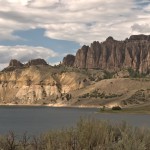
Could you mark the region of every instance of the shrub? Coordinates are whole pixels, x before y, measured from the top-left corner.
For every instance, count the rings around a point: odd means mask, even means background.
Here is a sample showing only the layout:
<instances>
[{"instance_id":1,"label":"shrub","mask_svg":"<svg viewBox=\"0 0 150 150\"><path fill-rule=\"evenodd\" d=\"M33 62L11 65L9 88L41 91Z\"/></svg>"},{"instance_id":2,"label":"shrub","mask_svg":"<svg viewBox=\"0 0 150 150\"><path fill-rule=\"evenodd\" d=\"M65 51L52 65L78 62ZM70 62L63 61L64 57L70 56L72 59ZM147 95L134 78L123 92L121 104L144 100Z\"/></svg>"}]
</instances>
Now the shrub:
<instances>
[{"instance_id":1,"label":"shrub","mask_svg":"<svg viewBox=\"0 0 150 150\"><path fill-rule=\"evenodd\" d=\"M101 109L100 107L100 111L103 111L101 112L105 111L106 107L104 105Z\"/></svg>"},{"instance_id":2,"label":"shrub","mask_svg":"<svg viewBox=\"0 0 150 150\"><path fill-rule=\"evenodd\" d=\"M104 73L104 79L111 79L115 73L113 72L104 71L105 75Z\"/></svg>"},{"instance_id":3,"label":"shrub","mask_svg":"<svg viewBox=\"0 0 150 150\"><path fill-rule=\"evenodd\" d=\"M141 73L138 71L133 70L132 68L128 68L128 71L131 78L142 78L146 77L146 73Z\"/></svg>"},{"instance_id":4,"label":"shrub","mask_svg":"<svg viewBox=\"0 0 150 150\"><path fill-rule=\"evenodd\" d=\"M120 106L115 106L111 108L113 109L111 110L122 110Z\"/></svg>"}]
</instances>

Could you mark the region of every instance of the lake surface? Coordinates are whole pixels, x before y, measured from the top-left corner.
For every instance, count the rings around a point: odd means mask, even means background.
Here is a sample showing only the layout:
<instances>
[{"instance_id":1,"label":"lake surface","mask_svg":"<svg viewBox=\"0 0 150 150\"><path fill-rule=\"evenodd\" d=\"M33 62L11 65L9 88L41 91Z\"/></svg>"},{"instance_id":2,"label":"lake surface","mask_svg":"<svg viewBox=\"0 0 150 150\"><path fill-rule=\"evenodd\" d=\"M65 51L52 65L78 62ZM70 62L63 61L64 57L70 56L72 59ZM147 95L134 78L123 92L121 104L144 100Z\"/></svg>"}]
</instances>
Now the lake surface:
<instances>
[{"instance_id":1,"label":"lake surface","mask_svg":"<svg viewBox=\"0 0 150 150\"><path fill-rule=\"evenodd\" d=\"M0 107L0 134L5 134L9 132L9 131L13 131L18 134L22 134L26 131L31 134L37 134L42 133L48 131L52 129L59 129L73 126L79 121L81 117L84 118L95 118L103 120L108 120L112 122L118 122L125 121L130 124L135 126L146 127L150 127L150 115L146 115L140 114L142 115L134 114L111 114L97 113L99 109L93 108L64 108L44 107L21 107L12 106L8 107Z\"/></svg>"}]
</instances>

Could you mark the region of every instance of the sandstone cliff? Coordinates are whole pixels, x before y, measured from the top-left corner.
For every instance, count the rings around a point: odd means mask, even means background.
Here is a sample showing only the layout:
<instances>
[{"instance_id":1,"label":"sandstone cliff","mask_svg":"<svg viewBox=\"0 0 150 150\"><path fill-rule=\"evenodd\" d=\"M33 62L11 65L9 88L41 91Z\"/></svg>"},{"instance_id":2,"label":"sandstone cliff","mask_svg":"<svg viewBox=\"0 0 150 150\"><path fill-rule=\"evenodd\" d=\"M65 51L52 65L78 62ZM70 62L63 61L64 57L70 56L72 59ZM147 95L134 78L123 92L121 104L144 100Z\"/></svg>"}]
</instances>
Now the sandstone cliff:
<instances>
[{"instance_id":1,"label":"sandstone cliff","mask_svg":"<svg viewBox=\"0 0 150 150\"><path fill-rule=\"evenodd\" d=\"M63 65L53 66L48 65L44 60L35 59L37 60L30 60L27 64L23 64L16 60L11 60L9 66L0 72L0 104L45 104L58 106L59 105L95 106L97 107L105 105L106 106L111 107L115 105L120 105L123 107L142 104L147 105L150 101L150 91L149 87L150 83L150 79L148 76L143 78L142 80L138 78L132 79L129 78L130 74L129 74L128 70L122 70L113 75L113 74L108 72L97 69L83 69L72 67L66 67ZM85 52L89 48L85 46L83 48ZM136 97L140 95L139 99Z\"/></svg>"},{"instance_id":2,"label":"sandstone cliff","mask_svg":"<svg viewBox=\"0 0 150 150\"><path fill-rule=\"evenodd\" d=\"M83 88L89 84L88 81L89 83L87 76L78 72L79 73L74 72L70 72L64 71L64 68L57 68L47 65L46 61L41 59L34 59L36 60L31 60L26 64L24 64L24 65L17 60L11 60L8 67L4 69L4 70L0 72L0 104L10 103L21 104L35 104L52 103L56 103L57 100L65 100L66 98L66 94L70 92L71 91Z\"/></svg>"},{"instance_id":3,"label":"sandstone cliff","mask_svg":"<svg viewBox=\"0 0 150 150\"><path fill-rule=\"evenodd\" d=\"M72 61L70 64L70 60L67 61L66 60L64 64L68 65L73 64L72 66L79 68L95 68L112 71L117 71L122 69L123 68L131 68L136 71L138 71L142 73L146 73L150 72L150 36L144 35L132 35L130 38L123 41L119 41L115 40L112 37L108 37L105 41L101 43L97 41L95 41L89 46L84 46L76 52L75 61L73 58L74 64Z\"/></svg>"}]
</instances>

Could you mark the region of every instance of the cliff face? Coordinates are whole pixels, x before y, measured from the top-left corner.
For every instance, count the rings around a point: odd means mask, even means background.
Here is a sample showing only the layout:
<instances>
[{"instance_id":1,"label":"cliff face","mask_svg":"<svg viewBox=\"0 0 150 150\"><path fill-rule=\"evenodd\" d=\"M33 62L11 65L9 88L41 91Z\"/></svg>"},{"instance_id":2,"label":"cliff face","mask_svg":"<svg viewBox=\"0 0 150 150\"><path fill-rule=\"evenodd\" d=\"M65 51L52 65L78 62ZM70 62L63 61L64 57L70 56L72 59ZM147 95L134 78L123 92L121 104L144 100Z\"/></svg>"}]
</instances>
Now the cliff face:
<instances>
[{"instance_id":1,"label":"cliff face","mask_svg":"<svg viewBox=\"0 0 150 150\"><path fill-rule=\"evenodd\" d=\"M62 100L62 96L66 97L65 96L65 94L71 91L79 89L84 87L88 84L88 80L87 79L85 83L86 75L83 75L79 73L73 72L68 72L62 71L62 69L57 68L47 65L46 61L41 59L37 59L33 60L30 60L27 64L23 64L17 60L11 60L8 67L4 69L4 70L0 72L0 104L14 103L17 104L35 104L52 103L57 101L58 100Z\"/></svg>"},{"instance_id":2,"label":"cliff face","mask_svg":"<svg viewBox=\"0 0 150 150\"><path fill-rule=\"evenodd\" d=\"M142 35L132 35L130 38L123 41L117 41L112 38L113 37L108 37L105 42L100 43L97 41L93 42L90 46L84 46L80 49L77 51L74 62L72 66L79 68L96 68L100 69L116 71L121 69L124 68L131 68L137 71L141 72L146 73L150 71L150 36ZM64 63L66 64L70 62L69 61Z\"/></svg>"},{"instance_id":3,"label":"cliff face","mask_svg":"<svg viewBox=\"0 0 150 150\"><path fill-rule=\"evenodd\" d=\"M82 66L78 68L86 68L87 57L87 53L89 48L89 46L85 46L85 44L81 49L80 48L76 54L74 65L75 67Z\"/></svg>"},{"instance_id":4,"label":"cliff face","mask_svg":"<svg viewBox=\"0 0 150 150\"><path fill-rule=\"evenodd\" d=\"M106 71L95 69L80 69L71 67L67 67L63 65L59 65L53 67L49 65L43 60L30 60L27 64L23 64L16 60L11 60L9 66L0 72L0 104L43 104L54 105L56 106L65 104L66 105L78 105L101 106L105 105L110 107L112 106L120 105L120 101L121 102L126 105L126 98L128 103L132 103L132 98L134 98L133 104L148 102L150 99L150 92L149 88L150 82L150 78L146 77L141 80L137 79L136 80L126 79L130 76L128 70L121 70L115 74L113 80L108 78L112 78L112 74L110 74ZM83 47L85 53L88 49L93 56L89 58L87 55L79 64L85 66L93 67L90 63L86 63L87 59L93 62L94 66L99 65L100 59L98 59L93 55L101 55L98 50L93 54L91 49L95 49L94 45L100 43L96 42L90 48L86 46ZM143 93L143 89L147 93L146 96L144 94L140 93L142 97L136 101L137 97L137 93L140 89ZM79 56L85 56L82 50L80 50ZM117 53L117 57L121 58L121 53ZM111 38L109 38L110 42L112 42ZM108 63L113 65L113 62ZM103 64L104 67L107 64ZM103 54L106 55L106 53Z\"/></svg>"}]
</instances>

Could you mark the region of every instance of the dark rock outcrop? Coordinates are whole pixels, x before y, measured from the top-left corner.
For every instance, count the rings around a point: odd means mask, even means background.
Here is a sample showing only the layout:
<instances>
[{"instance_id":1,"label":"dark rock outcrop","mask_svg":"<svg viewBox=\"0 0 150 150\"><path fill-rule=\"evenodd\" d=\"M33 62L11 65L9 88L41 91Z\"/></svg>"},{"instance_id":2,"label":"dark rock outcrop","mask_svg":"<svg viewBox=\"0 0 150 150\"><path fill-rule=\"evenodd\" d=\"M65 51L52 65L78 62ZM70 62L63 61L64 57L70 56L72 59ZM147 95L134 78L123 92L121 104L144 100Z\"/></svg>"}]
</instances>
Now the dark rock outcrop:
<instances>
[{"instance_id":1,"label":"dark rock outcrop","mask_svg":"<svg viewBox=\"0 0 150 150\"><path fill-rule=\"evenodd\" d=\"M23 65L21 62L15 59L11 59L9 65L9 67L22 67Z\"/></svg>"},{"instance_id":2,"label":"dark rock outcrop","mask_svg":"<svg viewBox=\"0 0 150 150\"><path fill-rule=\"evenodd\" d=\"M39 59L34 59L27 62L29 63L25 64L25 66L29 66L42 65L48 65L46 61L44 59L38 58Z\"/></svg>"},{"instance_id":3,"label":"dark rock outcrop","mask_svg":"<svg viewBox=\"0 0 150 150\"><path fill-rule=\"evenodd\" d=\"M19 61L15 59L10 60L9 66L3 69L2 72L13 71L17 69L18 69L31 66L42 65L48 65L47 62L43 59L37 58L39 59L34 59L27 62L29 63L23 64Z\"/></svg>"},{"instance_id":4,"label":"dark rock outcrop","mask_svg":"<svg viewBox=\"0 0 150 150\"><path fill-rule=\"evenodd\" d=\"M63 64L67 66L73 66L75 61L75 56L70 54L68 55L67 56L63 58Z\"/></svg>"},{"instance_id":5,"label":"dark rock outcrop","mask_svg":"<svg viewBox=\"0 0 150 150\"><path fill-rule=\"evenodd\" d=\"M150 36L148 35L132 35L130 38L123 41L119 41L115 40L111 37L108 37L105 42L99 43L98 41L94 41L90 46L85 46L85 45L80 49L77 51L74 64L72 66L80 68L95 68L107 70L117 71L123 68L131 68L136 71L138 71L142 73L148 73L150 70Z\"/></svg>"},{"instance_id":6,"label":"dark rock outcrop","mask_svg":"<svg viewBox=\"0 0 150 150\"><path fill-rule=\"evenodd\" d=\"M2 72L13 71L16 69L24 67L23 66L23 64L19 61L15 59L11 59L9 63L9 66L3 69Z\"/></svg>"},{"instance_id":7,"label":"dark rock outcrop","mask_svg":"<svg viewBox=\"0 0 150 150\"><path fill-rule=\"evenodd\" d=\"M142 35L131 35L129 39L130 41L133 40L146 40L150 41L150 35L146 35L140 34Z\"/></svg>"}]
</instances>

